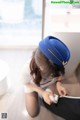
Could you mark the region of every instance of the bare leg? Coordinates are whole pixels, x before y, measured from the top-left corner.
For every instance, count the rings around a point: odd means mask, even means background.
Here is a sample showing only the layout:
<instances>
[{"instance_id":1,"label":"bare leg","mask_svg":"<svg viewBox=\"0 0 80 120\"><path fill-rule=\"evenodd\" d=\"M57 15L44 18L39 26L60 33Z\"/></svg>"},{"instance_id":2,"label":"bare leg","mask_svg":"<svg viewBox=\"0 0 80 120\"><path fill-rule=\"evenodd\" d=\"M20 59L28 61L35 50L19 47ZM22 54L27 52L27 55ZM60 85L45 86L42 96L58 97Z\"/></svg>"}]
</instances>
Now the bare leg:
<instances>
[{"instance_id":1,"label":"bare leg","mask_svg":"<svg viewBox=\"0 0 80 120\"><path fill-rule=\"evenodd\" d=\"M40 110L39 102L38 98L38 94L35 92L31 92L33 93L25 93L25 102L27 111L31 117L35 117L39 114Z\"/></svg>"}]
</instances>

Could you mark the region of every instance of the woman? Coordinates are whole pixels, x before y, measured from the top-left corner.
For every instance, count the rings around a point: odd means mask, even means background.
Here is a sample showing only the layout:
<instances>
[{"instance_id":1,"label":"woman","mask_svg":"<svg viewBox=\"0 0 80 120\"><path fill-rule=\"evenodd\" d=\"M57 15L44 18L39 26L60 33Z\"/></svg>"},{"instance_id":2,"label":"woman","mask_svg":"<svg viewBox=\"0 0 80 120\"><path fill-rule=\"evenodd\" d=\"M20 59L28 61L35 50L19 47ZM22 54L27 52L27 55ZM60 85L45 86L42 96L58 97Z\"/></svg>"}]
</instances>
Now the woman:
<instances>
[{"instance_id":1,"label":"woman","mask_svg":"<svg viewBox=\"0 0 80 120\"><path fill-rule=\"evenodd\" d=\"M38 115L39 111L39 99L38 95L41 96L42 100L48 105L50 105L55 102L51 100L49 96L54 96L54 91L52 92L46 91L44 90L50 86L53 86L54 83L60 96L64 96L68 94L67 93L66 89L62 86L61 82L63 79L64 73L65 75L65 70L64 66L66 65L70 58L70 52L66 45L57 38L52 36L49 36L47 37L41 41L40 42L38 48L33 52L32 59L31 58L29 69L26 68L26 70L24 76L26 78L24 78L26 82L25 81L24 89L26 101L26 107L28 112L31 117L34 117Z\"/></svg>"}]
</instances>

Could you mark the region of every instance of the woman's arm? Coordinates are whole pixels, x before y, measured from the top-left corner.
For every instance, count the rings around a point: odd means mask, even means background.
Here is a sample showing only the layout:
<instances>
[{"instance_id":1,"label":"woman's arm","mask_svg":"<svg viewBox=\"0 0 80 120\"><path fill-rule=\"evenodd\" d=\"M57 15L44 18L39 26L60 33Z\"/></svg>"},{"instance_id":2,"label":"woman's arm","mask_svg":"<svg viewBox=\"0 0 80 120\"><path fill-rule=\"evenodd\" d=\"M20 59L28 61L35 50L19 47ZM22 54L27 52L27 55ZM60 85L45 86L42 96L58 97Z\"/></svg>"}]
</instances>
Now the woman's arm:
<instances>
[{"instance_id":1,"label":"woman's arm","mask_svg":"<svg viewBox=\"0 0 80 120\"><path fill-rule=\"evenodd\" d=\"M27 83L26 86L27 88L31 89L31 90L36 92L41 95L43 95L44 90L40 88L40 87L36 85L31 83Z\"/></svg>"},{"instance_id":2,"label":"woman's arm","mask_svg":"<svg viewBox=\"0 0 80 120\"><path fill-rule=\"evenodd\" d=\"M54 94L51 92L49 92L44 90L38 86L30 83L27 83L26 86L27 87L34 91L35 92L41 95L46 103L50 105L53 101L50 100L49 96Z\"/></svg>"}]
</instances>

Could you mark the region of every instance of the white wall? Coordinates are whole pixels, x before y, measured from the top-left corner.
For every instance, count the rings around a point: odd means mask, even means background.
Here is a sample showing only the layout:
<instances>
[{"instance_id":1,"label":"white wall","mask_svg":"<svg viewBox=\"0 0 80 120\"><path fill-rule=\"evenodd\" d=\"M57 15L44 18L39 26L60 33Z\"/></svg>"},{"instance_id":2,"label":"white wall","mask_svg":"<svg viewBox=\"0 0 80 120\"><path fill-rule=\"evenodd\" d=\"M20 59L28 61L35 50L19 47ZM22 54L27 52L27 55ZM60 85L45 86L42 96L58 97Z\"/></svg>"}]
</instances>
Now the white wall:
<instances>
[{"instance_id":1,"label":"white wall","mask_svg":"<svg viewBox=\"0 0 80 120\"><path fill-rule=\"evenodd\" d=\"M71 57L68 63L65 68L66 68L66 75L70 75L75 69L79 63L80 61L80 33L72 32L64 32L66 33L62 32L56 32L52 34L53 36L57 37L63 41L68 47L69 48L71 53Z\"/></svg>"}]
</instances>

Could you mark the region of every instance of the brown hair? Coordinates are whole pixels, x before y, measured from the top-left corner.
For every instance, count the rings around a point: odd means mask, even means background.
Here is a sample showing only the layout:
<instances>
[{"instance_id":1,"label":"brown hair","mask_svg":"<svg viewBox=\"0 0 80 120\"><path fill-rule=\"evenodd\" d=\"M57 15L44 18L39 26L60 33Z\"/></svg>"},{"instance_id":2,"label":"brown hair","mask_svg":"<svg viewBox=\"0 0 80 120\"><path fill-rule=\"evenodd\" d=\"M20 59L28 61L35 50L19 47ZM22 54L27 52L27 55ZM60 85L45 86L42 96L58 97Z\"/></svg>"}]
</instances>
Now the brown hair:
<instances>
[{"instance_id":1,"label":"brown hair","mask_svg":"<svg viewBox=\"0 0 80 120\"><path fill-rule=\"evenodd\" d=\"M37 49L33 52L32 57L32 58L30 62L30 73L32 77L35 84L40 85L40 82L42 78L42 74L40 73L44 72L40 70L39 65L37 65L36 61L35 56ZM57 77L61 75L64 75L65 71L65 70L64 66L60 66L54 63L51 63L48 58L45 57L42 52L38 49L39 50L39 54L41 54L38 56L43 57L46 59L48 68L49 68L49 72L50 71L48 75L52 73L53 75L53 77ZM40 59L40 65L41 63L41 58L37 58ZM47 73L46 72L46 74L47 74Z\"/></svg>"}]
</instances>

